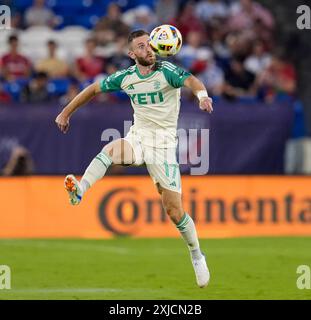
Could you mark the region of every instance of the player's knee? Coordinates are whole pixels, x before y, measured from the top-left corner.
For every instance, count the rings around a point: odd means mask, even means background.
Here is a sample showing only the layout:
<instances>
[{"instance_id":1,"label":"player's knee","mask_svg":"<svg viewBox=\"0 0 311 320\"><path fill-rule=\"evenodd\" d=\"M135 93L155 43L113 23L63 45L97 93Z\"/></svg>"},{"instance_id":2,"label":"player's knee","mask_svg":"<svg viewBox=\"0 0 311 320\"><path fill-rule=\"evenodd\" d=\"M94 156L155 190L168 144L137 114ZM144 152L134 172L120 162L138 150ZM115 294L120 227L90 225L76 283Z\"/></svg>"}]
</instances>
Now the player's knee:
<instances>
[{"instance_id":1,"label":"player's knee","mask_svg":"<svg viewBox=\"0 0 311 320\"><path fill-rule=\"evenodd\" d=\"M114 144L109 144L104 147L103 150L111 159L113 164L122 164L122 155L123 153L120 145L116 143Z\"/></svg>"},{"instance_id":2,"label":"player's knee","mask_svg":"<svg viewBox=\"0 0 311 320\"><path fill-rule=\"evenodd\" d=\"M101 150L104 152L109 156L112 158L113 154L113 148L108 146L106 146Z\"/></svg>"},{"instance_id":3,"label":"player's knee","mask_svg":"<svg viewBox=\"0 0 311 320\"><path fill-rule=\"evenodd\" d=\"M111 157L113 164L122 165L129 165L133 163L133 153L132 151L123 139L120 139L120 140L112 142L111 144L106 145L103 149L104 153L105 152Z\"/></svg>"}]
</instances>

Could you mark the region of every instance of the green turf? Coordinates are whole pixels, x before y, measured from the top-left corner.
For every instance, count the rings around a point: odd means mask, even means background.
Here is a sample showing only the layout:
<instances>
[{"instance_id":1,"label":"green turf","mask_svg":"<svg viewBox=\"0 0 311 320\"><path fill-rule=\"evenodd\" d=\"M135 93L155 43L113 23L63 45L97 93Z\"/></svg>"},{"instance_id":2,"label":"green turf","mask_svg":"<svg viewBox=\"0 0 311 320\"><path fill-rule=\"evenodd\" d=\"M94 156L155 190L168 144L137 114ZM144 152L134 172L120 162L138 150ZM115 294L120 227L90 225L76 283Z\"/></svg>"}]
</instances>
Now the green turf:
<instances>
[{"instance_id":1,"label":"green turf","mask_svg":"<svg viewBox=\"0 0 311 320\"><path fill-rule=\"evenodd\" d=\"M201 240L201 245L207 256L211 274L211 281L208 288L202 289L196 287L192 265L185 245L181 239L129 239L125 238L110 240L0 240L0 264L10 265L12 275L12 290L0 290L0 299L311 299L311 290L299 290L296 286L297 275L296 268L302 264L311 266L311 238L296 238L265 238L211 239Z\"/></svg>"}]
</instances>

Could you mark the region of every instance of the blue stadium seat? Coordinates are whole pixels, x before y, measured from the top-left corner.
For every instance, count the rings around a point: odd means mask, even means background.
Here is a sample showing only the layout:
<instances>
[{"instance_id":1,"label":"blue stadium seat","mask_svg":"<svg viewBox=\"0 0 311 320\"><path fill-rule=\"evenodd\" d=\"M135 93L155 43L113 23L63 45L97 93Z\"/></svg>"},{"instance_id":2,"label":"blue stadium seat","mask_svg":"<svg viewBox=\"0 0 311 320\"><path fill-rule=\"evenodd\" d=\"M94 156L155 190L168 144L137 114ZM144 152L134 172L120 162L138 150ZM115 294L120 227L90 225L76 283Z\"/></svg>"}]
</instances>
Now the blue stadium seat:
<instances>
[{"instance_id":1,"label":"blue stadium seat","mask_svg":"<svg viewBox=\"0 0 311 320\"><path fill-rule=\"evenodd\" d=\"M68 89L70 84L70 80L66 78L62 78L58 79L53 79L49 81L48 86L48 90L50 94L58 96L66 93Z\"/></svg>"},{"instance_id":2,"label":"blue stadium seat","mask_svg":"<svg viewBox=\"0 0 311 320\"><path fill-rule=\"evenodd\" d=\"M5 82L3 83L3 87L4 91L8 93L12 98L16 102L20 100L20 96L21 92L26 85L29 81L28 79L19 79L15 81Z\"/></svg>"},{"instance_id":3,"label":"blue stadium seat","mask_svg":"<svg viewBox=\"0 0 311 320\"><path fill-rule=\"evenodd\" d=\"M23 11L27 8L31 6L33 2L33 0L14 0L14 6L18 9L22 11Z\"/></svg>"},{"instance_id":4,"label":"blue stadium seat","mask_svg":"<svg viewBox=\"0 0 311 320\"><path fill-rule=\"evenodd\" d=\"M74 21L74 17L73 15L69 13L70 14L65 13L67 14L57 14L61 16L62 20L60 24L58 25L56 29L61 29L67 26L70 26L75 24Z\"/></svg>"},{"instance_id":5,"label":"blue stadium seat","mask_svg":"<svg viewBox=\"0 0 311 320\"><path fill-rule=\"evenodd\" d=\"M73 24L75 25L79 25L89 29L93 28L96 24L100 18L102 16L95 15L91 15L87 14L85 15L81 15L73 17Z\"/></svg>"},{"instance_id":6,"label":"blue stadium seat","mask_svg":"<svg viewBox=\"0 0 311 320\"><path fill-rule=\"evenodd\" d=\"M132 8L142 5L149 6L150 8L154 8L156 1L157 0L130 0L132 1L128 1L131 8Z\"/></svg>"},{"instance_id":7,"label":"blue stadium seat","mask_svg":"<svg viewBox=\"0 0 311 320\"><path fill-rule=\"evenodd\" d=\"M52 8L62 7L73 8L78 8L83 7L85 2L92 2L92 0L65 0L67 1L59 0L48 0L47 3L48 6Z\"/></svg>"},{"instance_id":8,"label":"blue stadium seat","mask_svg":"<svg viewBox=\"0 0 311 320\"><path fill-rule=\"evenodd\" d=\"M305 121L304 108L301 100L296 100L293 105L294 109L294 115L295 113L294 119L294 123L292 131L292 138L297 138L304 137L306 134L306 125Z\"/></svg>"}]
</instances>

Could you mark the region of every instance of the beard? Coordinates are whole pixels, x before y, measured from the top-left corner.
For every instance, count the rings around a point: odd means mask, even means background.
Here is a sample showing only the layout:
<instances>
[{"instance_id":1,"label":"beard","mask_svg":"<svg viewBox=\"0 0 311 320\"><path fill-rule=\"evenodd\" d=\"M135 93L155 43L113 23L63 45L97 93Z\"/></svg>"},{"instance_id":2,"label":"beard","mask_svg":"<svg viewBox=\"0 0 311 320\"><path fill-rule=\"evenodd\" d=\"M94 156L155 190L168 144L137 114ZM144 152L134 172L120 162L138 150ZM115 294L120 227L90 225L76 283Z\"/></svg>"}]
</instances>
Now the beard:
<instances>
[{"instance_id":1,"label":"beard","mask_svg":"<svg viewBox=\"0 0 311 320\"><path fill-rule=\"evenodd\" d=\"M155 62L155 56L154 59L152 61L148 60L144 59L146 58L140 57L136 57L136 58L140 65L145 66L150 66L154 64Z\"/></svg>"}]
</instances>

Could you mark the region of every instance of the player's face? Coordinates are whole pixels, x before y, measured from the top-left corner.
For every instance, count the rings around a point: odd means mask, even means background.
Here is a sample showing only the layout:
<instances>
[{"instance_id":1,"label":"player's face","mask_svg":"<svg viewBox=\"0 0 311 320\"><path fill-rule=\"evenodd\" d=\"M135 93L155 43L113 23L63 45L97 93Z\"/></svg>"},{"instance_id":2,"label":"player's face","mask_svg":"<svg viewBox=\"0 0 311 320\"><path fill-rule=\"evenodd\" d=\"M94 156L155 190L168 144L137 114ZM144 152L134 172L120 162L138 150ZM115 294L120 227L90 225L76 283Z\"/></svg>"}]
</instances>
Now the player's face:
<instances>
[{"instance_id":1,"label":"player's face","mask_svg":"<svg viewBox=\"0 0 311 320\"><path fill-rule=\"evenodd\" d=\"M143 35L143 36L135 38L133 40L131 44L130 52L129 54L131 58L137 60L139 64L143 65L144 66L148 66L154 64L156 60L156 57L154 52L151 48L149 42L149 36L147 35Z\"/></svg>"}]
</instances>

